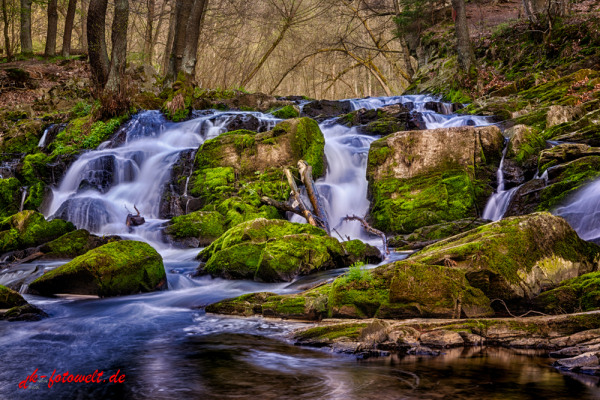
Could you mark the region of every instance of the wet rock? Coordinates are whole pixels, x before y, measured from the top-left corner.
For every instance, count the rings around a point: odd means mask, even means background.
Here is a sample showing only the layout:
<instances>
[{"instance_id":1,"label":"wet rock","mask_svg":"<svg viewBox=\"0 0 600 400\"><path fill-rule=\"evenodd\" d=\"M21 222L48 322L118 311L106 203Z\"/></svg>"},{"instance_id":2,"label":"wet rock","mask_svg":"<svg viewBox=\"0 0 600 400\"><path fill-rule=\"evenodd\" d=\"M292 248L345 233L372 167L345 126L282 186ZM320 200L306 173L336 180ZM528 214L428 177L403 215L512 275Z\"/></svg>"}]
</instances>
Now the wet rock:
<instances>
[{"instance_id":1,"label":"wet rock","mask_svg":"<svg viewBox=\"0 0 600 400\"><path fill-rule=\"evenodd\" d=\"M407 352L408 355L418 355L437 356L441 354L442 353L438 350L434 350L428 347L424 346L415 346L417 347L410 348Z\"/></svg>"},{"instance_id":2,"label":"wet rock","mask_svg":"<svg viewBox=\"0 0 600 400\"><path fill-rule=\"evenodd\" d=\"M66 233L75 230L75 226L70 222L58 219L47 222L43 215L34 211L27 210L6 218L0 224L0 252L6 252L14 250L19 250L40 245L58 238Z\"/></svg>"},{"instance_id":3,"label":"wet rock","mask_svg":"<svg viewBox=\"0 0 600 400\"><path fill-rule=\"evenodd\" d=\"M400 235L388 238L388 246L401 250L408 249L413 249L415 243L423 243L423 248L427 245L432 244L431 241L444 239L489 223L490 221L478 218L466 219L427 226L417 229L410 234L406 235Z\"/></svg>"},{"instance_id":4,"label":"wet rock","mask_svg":"<svg viewBox=\"0 0 600 400\"><path fill-rule=\"evenodd\" d=\"M188 214L172 218L170 225L165 228L165 233L170 243L179 245L177 247L187 247L194 248L207 246L222 235L225 231L225 224L223 216L217 212L204 212L198 211Z\"/></svg>"},{"instance_id":5,"label":"wet rock","mask_svg":"<svg viewBox=\"0 0 600 400\"><path fill-rule=\"evenodd\" d=\"M474 346L480 346L486 343L486 342L485 338L479 335L466 331L459 331L458 334L460 335L463 340L465 345Z\"/></svg>"},{"instance_id":6,"label":"wet rock","mask_svg":"<svg viewBox=\"0 0 600 400\"><path fill-rule=\"evenodd\" d=\"M421 227L466 218L475 214L475 204L485 204L492 189L483 182L494 175L493 170L499 165L504 139L499 129L493 126L485 127L469 127L447 128L419 131L398 132L373 142L370 147L367 174L369 189L373 199L369 217L374 227L385 232L409 233ZM476 174L466 173L470 168ZM479 190L471 191L476 186Z\"/></svg>"},{"instance_id":7,"label":"wet rock","mask_svg":"<svg viewBox=\"0 0 600 400\"><path fill-rule=\"evenodd\" d=\"M563 143L565 144L560 144L550 149L542 151L539 158L539 173L542 174L549 168L556 165L568 162L589 156L600 156L600 147L591 147L585 144Z\"/></svg>"},{"instance_id":8,"label":"wet rock","mask_svg":"<svg viewBox=\"0 0 600 400\"><path fill-rule=\"evenodd\" d=\"M598 367L599 363L598 353L594 352L588 352L575 357L557 360L553 365L560 369L571 370L577 370L583 367Z\"/></svg>"},{"instance_id":9,"label":"wet rock","mask_svg":"<svg viewBox=\"0 0 600 400\"><path fill-rule=\"evenodd\" d=\"M431 347L440 347L444 348L456 346L460 346L464 344L464 340L458 332L443 330L438 330L426 333L425 333L420 336L420 341L423 345Z\"/></svg>"},{"instance_id":10,"label":"wet rock","mask_svg":"<svg viewBox=\"0 0 600 400\"><path fill-rule=\"evenodd\" d=\"M9 309L14 307L21 306L27 304L27 301L18 293L0 284L0 309Z\"/></svg>"},{"instance_id":11,"label":"wet rock","mask_svg":"<svg viewBox=\"0 0 600 400\"><path fill-rule=\"evenodd\" d=\"M543 289L555 287L565 279L573 278L597 269L600 263L600 247L579 238L577 234L563 218L543 212L520 217L507 218L441 241L424 249L412 257L414 261L430 265L441 264L451 265L464 271L470 285L482 290L490 299L498 298L509 302L525 304L538 295Z\"/></svg>"},{"instance_id":12,"label":"wet rock","mask_svg":"<svg viewBox=\"0 0 600 400\"><path fill-rule=\"evenodd\" d=\"M509 159L505 159L503 165L504 182L505 186L503 187L507 190L520 185L525 182L525 175L523 170L516 161Z\"/></svg>"},{"instance_id":13,"label":"wet rock","mask_svg":"<svg viewBox=\"0 0 600 400\"><path fill-rule=\"evenodd\" d=\"M55 240L45 244L39 247L39 250L45 254L40 258L43 260L66 259L71 259L84 254L91 250L109 243L121 240L119 236L104 236L100 237L90 234L87 230L82 229L68 233Z\"/></svg>"},{"instance_id":14,"label":"wet rock","mask_svg":"<svg viewBox=\"0 0 600 400\"><path fill-rule=\"evenodd\" d=\"M30 304L25 305L11 308L5 314L0 317L0 319L5 320L10 322L19 321L38 321L44 318L49 318L48 314L39 308L35 306Z\"/></svg>"},{"instance_id":15,"label":"wet rock","mask_svg":"<svg viewBox=\"0 0 600 400\"><path fill-rule=\"evenodd\" d=\"M178 159L172 167L170 179L164 185L159 207L159 218L164 219L169 219L186 214L186 209L192 196L187 195L186 186L188 186L194 165L194 159L197 151L192 150L186 150L181 152ZM185 193L185 198L182 197Z\"/></svg>"},{"instance_id":16,"label":"wet rock","mask_svg":"<svg viewBox=\"0 0 600 400\"><path fill-rule=\"evenodd\" d=\"M66 264L48 272L30 283L29 290L33 293L38 293L42 295L52 295L62 293L69 294L96 295L102 297L107 297L132 294L167 289L167 280L161 256L152 247L145 243L132 241L120 241L107 244L90 251Z\"/></svg>"},{"instance_id":17,"label":"wet rock","mask_svg":"<svg viewBox=\"0 0 600 400\"><path fill-rule=\"evenodd\" d=\"M279 220L256 219L242 223L230 229L210 245L200 252L199 259L206 262L198 272L205 275L209 274L214 277L223 277L229 279L253 279L257 281L270 282L292 281L296 276L309 274L317 271L348 266L357 256L349 258L342 244L335 239L326 235L323 230L307 224L300 224ZM359 259L364 262L366 254Z\"/></svg>"},{"instance_id":18,"label":"wet rock","mask_svg":"<svg viewBox=\"0 0 600 400\"><path fill-rule=\"evenodd\" d=\"M288 105L284 107L271 113L277 118L284 119L289 119L296 118L300 117L300 108L294 105Z\"/></svg>"},{"instance_id":19,"label":"wet rock","mask_svg":"<svg viewBox=\"0 0 600 400\"><path fill-rule=\"evenodd\" d=\"M554 105L549 107L547 114L546 127L549 128L553 127L553 126L572 121L578 119L582 116L582 111L580 107L566 106Z\"/></svg>"},{"instance_id":20,"label":"wet rock","mask_svg":"<svg viewBox=\"0 0 600 400\"><path fill-rule=\"evenodd\" d=\"M347 114L352 111L352 104L348 101L318 100L307 104L303 106L302 114L315 119L324 119L339 116L345 114Z\"/></svg>"},{"instance_id":21,"label":"wet rock","mask_svg":"<svg viewBox=\"0 0 600 400\"><path fill-rule=\"evenodd\" d=\"M525 215L533 213L537 210L541 199L542 190L547 186L545 179L532 179L521 186L514 194L504 215L505 218L508 217Z\"/></svg>"},{"instance_id":22,"label":"wet rock","mask_svg":"<svg viewBox=\"0 0 600 400\"><path fill-rule=\"evenodd\" d=\"M460 104L456 103L455 102L456 106L453 104L448 104L440 102L427 102L423 105L426 110L430 110L435 112L436 113L444 115L448 115L453 113L455 108L459 109Z\"/></svg>"},{"instance_id":23,"label":"wet rock","mask_svg":"<svg viewBox=\"0 0 600 400\"><path fill-rule=\"evenodd\" d=\"M592 272L578 277L563 281L557 288L543 292L533 300L533 306L538 310L548 313L573 312L578 310L585 311L595 310L600 308L600 294L598 291L600 288L600 272Z\"/></svg>"},{"instance_id":24,"label":"wet rock","mask_svg":"<svg viewBox=\"0 0 600 400\"><path fill-rule=\"evenodd\" d=\"M582 354L592 352L596 352L596 353L600 352L600 343L593 345L580 345L573 347L567 347L557 351L553 351L549 352L549 356L553 358L570 358L578 356ZM598 335L595 336L598 338Z\"/></svg>"}]
</instances>

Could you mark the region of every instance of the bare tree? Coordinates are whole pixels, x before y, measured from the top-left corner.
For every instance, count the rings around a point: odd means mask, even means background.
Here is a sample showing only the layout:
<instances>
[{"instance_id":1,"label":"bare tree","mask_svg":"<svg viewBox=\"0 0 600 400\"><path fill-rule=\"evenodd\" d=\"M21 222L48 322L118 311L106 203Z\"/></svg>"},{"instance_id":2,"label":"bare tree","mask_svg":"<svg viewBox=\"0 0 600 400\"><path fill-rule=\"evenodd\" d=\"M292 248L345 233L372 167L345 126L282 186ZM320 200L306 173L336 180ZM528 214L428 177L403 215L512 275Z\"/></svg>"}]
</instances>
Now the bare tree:
<instances>
[{"instance_id":1,"label":"bare tree","mask_svg":"<svg viewBox=\"0 0 600 400\"><path fill-rule=\"evenodd\" d=\"M106 15L108 0L90 0L87 22L88 28L88 47L90 66L94 83L98 88L103 88L108 79L110 63L109 61L105 38Z\"/></svg>"},{"instance_id":2,"label":"bare tree","mask_svg":"<svg viewBox=\"0 0 600 400\"><path fill-rule=\"evenodd\" d=\"M75 14L76 10L77 0L69 0L67 12L65 22L65 27L63 37L63 44L61 56L65 57L69 57L71 49L71 40L74 22Z\"/></svg>"},{"instance_id":3,"label":"bare tree","mask_svg":"<svg viewBox=\"0 0 600 400\"><path fill-rule=\"evenodd\" d=\"M12 58L12 50L9 32L9 23L10 25L8 9L6 0L2 0L2 9L4 25L3 34L4 32L4 42L6 50L7 56L7 61L10 61Z\"/></svg>"},{"instance_id":4,"label":"bare tree","mask_svg":"<svg viewBox=\"0 0 600 400\"><path fill-rule=\"evenodd\" d=\"M58 21L57 0L49 0L48 7L48 22L46 43L45 50L45 56L54 56L56 52L56 45L57 27Z\"/></svg>"},{"instance_id":5,"label":"bare tree","mask_svg":"<svg viewBox=\"0 0 600 400\"><path fill-rule=\"evenodd\" d=\"M21 49L21 53L26 56L30 56L33 55L33 48L31 30L31 12L32 0L21 0L20 3L21 7L20 12L20 29Z\"/></svg>"},{"instance_id":6,"label":"bare tree","mask_svg":"<svg viewBox=\"0 0 600 400\"><path fill-rule=\"evenodd\" d=\"M129 0L115 0L115 7L112 28L112 47L110 71L105 89L112 92L117 92L121 86L121 81L125 71L127 51L127 38L129 14Z\"/></svg>"},{"instance_id":7,"label":"bare tree","mask_svg":"<svg viewBox=\"0 0 600 400\"><path fill-rule=\"evenodd\" d=\"M147 16L145 37L144 56L144 61L148 64L152 64L153 54L153 26L155 15L155 0L147 0Z\"/></svg>"},{"instance_id":8,"label":"bare tree","mask_svg":"<svg viewBox=\"0 0 600 400\"><path fill-rule=\"evenodd\" d=\"M452 0L452 6L456 13L455 28L457 43L458 62L461 69L467 72L469 72L471 68L475 66L475 55L470 40L469 32L464 0Z\"/></svg>"}]
</instances>

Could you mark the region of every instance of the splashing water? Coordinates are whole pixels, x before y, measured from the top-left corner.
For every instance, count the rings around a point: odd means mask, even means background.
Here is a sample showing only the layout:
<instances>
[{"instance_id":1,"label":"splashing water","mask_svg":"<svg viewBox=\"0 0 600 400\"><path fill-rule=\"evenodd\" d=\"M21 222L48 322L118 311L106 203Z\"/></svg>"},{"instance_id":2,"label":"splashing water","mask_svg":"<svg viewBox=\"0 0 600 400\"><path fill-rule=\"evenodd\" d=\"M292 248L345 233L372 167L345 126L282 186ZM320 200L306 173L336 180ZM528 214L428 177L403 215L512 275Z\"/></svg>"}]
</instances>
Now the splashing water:
<instances>
[{"instance_id":1,"label":"splashing water","mask_svg":"<svg viewBox=\"0 0 600 400\"><path fill-rule=\"evenodd\" d=\"M501 220L507 210L513 196L520 186L515 187L505 191L505 183L503 169L505 157L508 149L508 141L502 153L502 158L497 173L497 178L498 184L497 191L491 196L486 205L482 217L484 219L495 221Z\"/></svg>"},{"instance_id":2,"label":"splashing water","mask_svg":"<svg viewBox=\"0 0 600 400\"><path fill-rule=\"evenodd\" d=\"M569 223L582 239L587 240L591 240L600 238L600 180L597 180L574 193L567 201L565 205L557 207L552 213L562 217Z\"/></svg>"}]
</instances>

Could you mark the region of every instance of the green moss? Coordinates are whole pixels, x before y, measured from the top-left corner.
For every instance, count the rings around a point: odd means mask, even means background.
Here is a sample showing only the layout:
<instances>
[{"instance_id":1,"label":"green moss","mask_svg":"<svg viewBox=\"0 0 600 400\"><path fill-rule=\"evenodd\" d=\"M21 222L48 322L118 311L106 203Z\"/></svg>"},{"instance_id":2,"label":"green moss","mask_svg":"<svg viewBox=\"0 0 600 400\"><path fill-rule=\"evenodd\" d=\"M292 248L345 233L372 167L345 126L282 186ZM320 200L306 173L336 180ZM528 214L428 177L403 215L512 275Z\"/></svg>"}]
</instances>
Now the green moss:
<instances>
[{"instance_id":1,"label":"green moss","mask_svg":"<svg viewBox=\"0 0 600 400\"><path fill-rule=\"evenodd\" d=\"M0 179L0 218L5 218L11 215L16 214L19 210L20 194L21 182L15 178L9 178L7 179Z\"/></svg>"},{"instance_id":2,"label":"green moss","mask_svg":"<svg viewBox=\"0 0 600 400\"><path fill-rule=\"evenodd\" d=\"M341 338L358 339L362 330L367 327L367 323L348 323L346 324L339 324L328 326L324 326L307 329L296 334L296 338L305 340L310 339L333 340Z\"/></svg>"},{"instance_id":3,"label":"green moss","mask_svg":"<svg viewBox=\"0 0 600 400\"><path fill-rule=\"evenodd\" d=\"M288 105L271 113L277 118L284 119L288 119L297 118L301 115L300 114L294 105Z\"/></svg>"},{"instance_id":4,"label":"green moss","mask_svg":"<svg viewBox=\"0 0 600 400\"><path fill-rule=\"evenodd\" d=\"M36 246L55 239L76 229L72 223L58 219L53 220L49 222L39 213L32 211L24 211L6 218L0 224L0 250L4 252Z\"/></svg>"},{"instance_id":5,"label":"green moss","mask_svg":"<svg viewBox=\"0 0 600 400\"><path fill-rule=\"evenodd\" d=\"M24 298L18 293L0 284L0 309L9 309L14 307L21 306L27 304Z\"/></svg>"},{"instance_id":6,"label":"green moss","mask_svg":"<svg viewBox=\"0 0 600 400\"><path fill-rule=\"evenodd\" d=\"M44 274L29 285L31 289L45 295L60 293L81 294L95 294L101 297L124 295L159 290L166 287L166 275L161 257L152 247L145 243L132 241L120 241L110 243L90 251L66 264Z\"/></svg>"},{"instance_id":7,"label":"green moss","mask_svg":"<svg viewBox=\"0 0 600 400\"><path fill-rule=\"evenodd\" d=\"M0 153L31 153L38 150L37 145L42 134L43 126L43 122L36 120L22 120L10 125L12 126L8 130L3 132L2 141L0 144Z\"/></svg>"},{"instance_id":8,"label":"green moss","mask_svg":"<svg viewBox=\"0 0 600 400\"><path fill-rule=\"evenodd\" d=\"M325 171L324 158L324 148L325 142L324 137L319 127L317 122L307 117L285 121L277 125L274 129L274 135L279 136L280 134L290 132L292 135L290 142L294 158L298 160L302 159L312 166L313 172L313 176L317 178L323 175Z\"/></svg>"},{"instance_id":9,"label":"green moss","mask_svg":"<svg viewBox=\"0 0 600 400\"><path fill-rule=\"evenodd\" d=\"M167 233L177 238L200 238L204 241L211 241L221 236L224 232L224 225L223 216L217 212L194 212L183 216L175 217L171 220L172 224L166 230Z\"/></svg>"}]
</instances>

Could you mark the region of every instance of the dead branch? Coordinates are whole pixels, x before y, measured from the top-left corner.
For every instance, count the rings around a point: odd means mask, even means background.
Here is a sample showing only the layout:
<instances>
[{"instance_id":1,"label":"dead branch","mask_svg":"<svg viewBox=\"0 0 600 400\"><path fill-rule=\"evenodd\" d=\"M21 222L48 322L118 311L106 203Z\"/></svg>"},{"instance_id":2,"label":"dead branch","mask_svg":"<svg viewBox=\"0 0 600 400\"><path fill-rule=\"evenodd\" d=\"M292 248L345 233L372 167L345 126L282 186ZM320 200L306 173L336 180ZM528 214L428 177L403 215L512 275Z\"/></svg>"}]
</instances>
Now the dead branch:
<instances>
[{"instance_id":1,"label":"dead branch","mask_svg":"<svg viewBox=\"0 0 600 400\"><path fill-rule=\"evenodd\" d=\"M268 197L262 197L261 200L262 203L268 205L272 206L278 209L279 210L287 212L291 212L300 216L304 217L304 215L301 210L297 207L293 207L293 206L285 202L280 202L276 200L272 199Z\"/></svg>"},{"instance_id":2,"label":"dead branch","mask_svg":"<svg viewBox=\"0 0 600 400\"><path fill-rule=\"evenodd\" d=\"M300 193L297 186L293 176L290 170L286 168L285 171L291 191L291 195L294 200L292 207L296 208L297 206L301 212L303 217L307 220L309 224L319 227L313 215L307 208L300 196Z\"/></svg>"},{"instance_id":3,"label":"dead branch","mask_svg":"<svg viewBox=\"0 0 600 400\"><path fill-rule=\"evenodd\" d=\"M312 178L312 167L302 160L299 160L298 164L300 175L302 181L305 186L309 199L318 218L323 222L326 232L331 236L331 231L325 210L321 201L321 198L319 194L316 186Z\"/></svg>"},{"instance_id":4,"label":"dead branch","mask_svg":"<svg viewBox=\"0 0 600 400\"><path fill-rule=\"evenodd\" d=\"M353 221L355 220L360 222L365 229L369 232L382 238L383 244L383 251L382 255L384 259L387 258L386 255L389 255L389 250L387 246L387 239L384 233L372 227L368 224L364 218L359 217L355 215L349 216L347 215L344 219L344 221L348 220L349 221Z\"/></svg>"}]
</instances>

